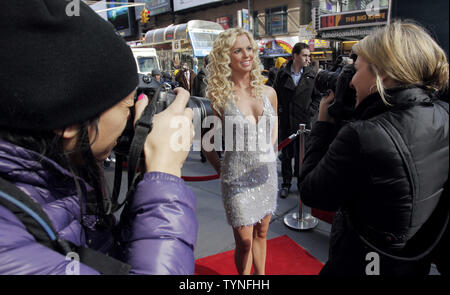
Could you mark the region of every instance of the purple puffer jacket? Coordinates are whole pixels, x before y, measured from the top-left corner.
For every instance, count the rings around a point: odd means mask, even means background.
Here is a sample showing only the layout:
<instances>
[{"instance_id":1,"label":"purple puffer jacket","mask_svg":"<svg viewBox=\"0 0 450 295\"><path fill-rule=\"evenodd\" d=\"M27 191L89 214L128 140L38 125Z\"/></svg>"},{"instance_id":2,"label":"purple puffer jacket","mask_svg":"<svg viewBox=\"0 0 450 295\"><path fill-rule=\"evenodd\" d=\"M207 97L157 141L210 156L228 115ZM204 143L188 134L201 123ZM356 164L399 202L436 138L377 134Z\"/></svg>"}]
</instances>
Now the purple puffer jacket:
<instances>
[{"instance_id":1,"label":"purple puffer jacket","mask_svg":"<svg viewBox=\"0 0 450 295\"><path fill-rule=\"evenodd\" d=\"M127 216L132 216L121 224L120 232L119 251L121 259L132 266L131 274L174 274L179 275L194 274L194 248L197 236L198 225L195 214L195 197L180 178L166 173L152 172L145 174L144 178L139 184ZM112 233L102 232L95 227L95 219L90 216L83 216L83 227L80 222L80 205L72 175L67 171L50 159L42 158L36 153L0 140L0 176L13 183L38 202L49 217L60 237L77 245L105 251L112 246ZM0 274L66 274L66 268L70 262L66 257L36 242L33 236L27 232L23 224L6 207L0 206ZM80 274L98 274L97 271L80 263ZM81 190L85 193L93 189L80 178Z\"/></svg>"}]
</instances>

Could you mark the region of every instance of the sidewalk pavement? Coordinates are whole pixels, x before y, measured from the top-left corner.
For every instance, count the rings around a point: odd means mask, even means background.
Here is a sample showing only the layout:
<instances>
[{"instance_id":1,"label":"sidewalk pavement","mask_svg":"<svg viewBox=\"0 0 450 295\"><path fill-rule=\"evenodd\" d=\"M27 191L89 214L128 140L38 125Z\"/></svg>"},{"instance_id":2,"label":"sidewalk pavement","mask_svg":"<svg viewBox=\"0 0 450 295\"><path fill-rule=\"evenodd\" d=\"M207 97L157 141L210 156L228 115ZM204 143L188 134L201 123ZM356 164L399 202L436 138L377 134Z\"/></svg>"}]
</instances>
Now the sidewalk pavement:
<instances>
[{"instance_id":1,"label":"sidewalk pavement","mask_svg":"<svg viewBox=\"0 0 450 295\"><path fill-rule=\"evenodd\" d=\"M221 196L220 183L220 179L210 181L192 182L186 182L196 196L197 200L197 215L199 226L199 230L195 252L196 259L234 249L235 245L232 229L227 222ZM328 248L329 236L331 225L319 220L319 224L316 228L305 231L298 231L290 228L285 225L283 220L285 215L293 212L297 212L298 208L298 192L295 180L292 184L290 195L285 199L278 198L277 203L277 209L271 220L267 236L268 240L285 234L302 247L321 262L325 263L328 256ZM200 152L190 152L182 170L182 176L203 176L216 174L211 165L200 161ZM310 210L306 205L305 210Z\"/></svg>"},{"instance_id":2,"label":"sidewalk pavement","mask_svg":"<svg viewBox=\"0 0 450 295\"><path fill-rule=\"evenodd\" d=\"M220 183L220 179L197 182L185 182L194 193L197 200L196 211L199 227L198 235L194 255L196 260L197 259L235 249L235 244L232 229L227 222L221 196ZM286 214L298 211L298 192L296 182L294 178L291 189L290 194L286 199L277 198L277 209L271 220L267 235L267 239L271 239L285 234L317 259L323 263L327 262L328 256L329 240L331 225L320 220L317 226L313 229L302 231L289 228L284 223L283 219ZM191 151L182 169L182 176L202 176L216 174L211 165L200 161L200 152ZM106 186L112 188L114 176L114 164L113 166L104 169L105 175ZM122 183L119 201L122 201L126 193L127 174L124 170L122 177ZM439 275L439 273L434 265L431 266L430 275ZM278 174L281 175L280 163L278 163ZM121 210L114 214L119 219ZM310 208L304 206L307 213L310 212ZM279 184L282 178L279 177Z\"/></svg>"},{"instance_id":3,"label":"sidewalk pavement","mask_svg":"<svg viewBox=\"0 0 450 295\"><path fill-rule=\"evenodd\" d=\"M232 229L227 222L221 196L220 183L220 179L210 181L194 182L186 182L197 197L197 209L196 213L199 225L199 229L196 248L194 254L196 259L235 249L235 244ZM331 225L319 219L318 225L313 229L302 231L289 228L284 223L284 216L289 213L298 212L298 202L299 198L296 180L294 178L289 195L286 199L277 198L277 209L272 218L267 235L267 239L271 239L282 235L286 235L307 251L318 260L325 264L328 258L329 240ZM182 172L182 176L202 176L216 174L211 165L200 161L200 152L193 152L191 151L183 167ZM430 270L430 275L440 275L434 264ZM278 175L281 175L281 166L278 160ZM310 213L310 208L304 206L306 213ZM279 176L279 186L283 178Z\"/></svg>"}]
</instances>

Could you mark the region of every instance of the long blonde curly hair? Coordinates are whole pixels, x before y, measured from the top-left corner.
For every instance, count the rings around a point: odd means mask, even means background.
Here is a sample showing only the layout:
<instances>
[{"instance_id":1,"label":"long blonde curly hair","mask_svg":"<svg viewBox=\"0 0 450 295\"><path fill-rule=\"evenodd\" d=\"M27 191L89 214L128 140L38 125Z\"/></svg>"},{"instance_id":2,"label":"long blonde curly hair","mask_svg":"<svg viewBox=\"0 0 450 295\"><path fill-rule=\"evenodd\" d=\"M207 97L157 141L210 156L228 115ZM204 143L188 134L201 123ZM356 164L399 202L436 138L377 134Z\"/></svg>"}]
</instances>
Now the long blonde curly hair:
<instances>
[{"instance_id":1,"label":"long blonde curly hair","mask_svg":"<svg viewBox=\"0 0 450 295\"><path fill-rule=\"evenodd\" d=\"M253 63L250 75L251 80L250 85L252 88L252 94L257 98L261 98L263 92L264 78L261 73L261 63L258 54L258 47L251 34L247 31L241 28L231 28L221 33L215 41L211 52L209 56L209 62L207 66L208 74L208 83L206 91L206 95L211 101L212 108L220 115L222 115L223 110L228 101L232 98L236 103L236 98L233 92L234 84L231 80L232 72L230 65L231 60L230 58L231 50L236 41L236 38L241 35L246 35L250 41L253 51Z\"/></svg>"}]
</instances>

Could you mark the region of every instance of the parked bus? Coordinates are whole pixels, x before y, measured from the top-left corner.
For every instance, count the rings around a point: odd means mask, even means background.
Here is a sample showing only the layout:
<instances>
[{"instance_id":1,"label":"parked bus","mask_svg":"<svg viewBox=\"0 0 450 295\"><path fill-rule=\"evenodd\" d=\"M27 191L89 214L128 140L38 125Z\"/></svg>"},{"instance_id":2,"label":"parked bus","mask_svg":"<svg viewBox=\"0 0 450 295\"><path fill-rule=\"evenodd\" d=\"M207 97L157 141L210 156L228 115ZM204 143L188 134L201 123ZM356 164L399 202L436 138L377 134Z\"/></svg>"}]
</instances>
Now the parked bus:
<instances>
[{"instance_id":1,"label":"parked bus","mask_svg":"<svg viewBox=\"0 0 450 295\"><path fill-rule=\"evenodd\" d=\"M172 72L180 67L185 61L189 64L191 69L196 73L203 65L205 56L209 54L213 47L213 43L219 34L224 30L220 24L214 22L199 20L192 20L186 23L175 25L171 25L167 27L151 30L146 33L144 42L138 47L151 47L156 49L160 64L162 70Z\"/></svg>"}]
</instances>

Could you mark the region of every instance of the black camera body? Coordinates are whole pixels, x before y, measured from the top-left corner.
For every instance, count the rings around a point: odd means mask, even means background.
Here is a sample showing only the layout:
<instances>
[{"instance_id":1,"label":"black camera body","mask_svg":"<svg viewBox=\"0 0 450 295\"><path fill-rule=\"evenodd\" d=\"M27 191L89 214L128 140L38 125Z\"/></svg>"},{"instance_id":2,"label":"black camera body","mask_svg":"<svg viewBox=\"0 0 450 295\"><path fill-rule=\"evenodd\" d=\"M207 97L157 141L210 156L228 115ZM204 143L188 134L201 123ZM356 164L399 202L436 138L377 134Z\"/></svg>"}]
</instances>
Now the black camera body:
<instances>
[{"instance_id":1,"label":"black camera body","mask_svg":"<svg viewBox=\"0 0 450 295\"><path fill-rule=\"evenodd\" d=\"M171 86L167 83L161 84L149 75L139 74L139 83L136 91L135 102L137 101L137 97L142 93L146 94L150 101L147 108L152 108L152 103L155 109L154 114L164 111L176 98L176 94L172 91ZM213 114L210 105L209 99L193 96L191 96L186 107L190 107L193 111L194 115L194 123L199 122L201 123L205 117ZM114 152L124 156L128 156L131 143L135 134L134 133L134 128L133 123L135 114L133 106L131 118L128 121L125 130L119 138L116 147L114 148ZM149 124L152 122L146 122Z\"/></svg>"},{"instance_id":2,"label":"black camera body","mask_svg":"<svg viewBox=\"0 0 450 295\"><path fill-rule=\"evenodd\" d=\"M325 70L318 73L315 79L315 87L319 92L324 94L331 90L335 93L334 102L328 107L329 114L337 120L347 120L351 119L355 107L356 99L356 91L349 85L356 71L353 64L343 66L340 72L333 72Z\"/></svg>"},{"instance_id":3,"label":"black camera body","mask_svg":"<svg viewBox=\"0 0 450 295\"><path fill-rule=\"evenodd\" d=\"M113 150L116 156L114 183L111 202L112 211L114 212L120 209L134 192L136 186L143 176L143 172L135 176L138 168L142 172L145 170L145 159L143 152L145 141L153 126L153 116L169 107L175 99L176 95L171 89L170 84L161 84L155 80L150 76L139 74L139 83L136 91L135 102L138 96L143 93L147 95L150 101L134 127L135 110L133 106L131 113L132 113L122 134L119 138L117 144ZM199 97L191 96L186 106L193 110L193 116L194 126L201 126L201 123L205 117L212 114L209 100L205 98ZM127 161L128 175L128 191L125 200L121 203L118 201L122 177L122 164Z\"/></svg>"}]
</instances>

